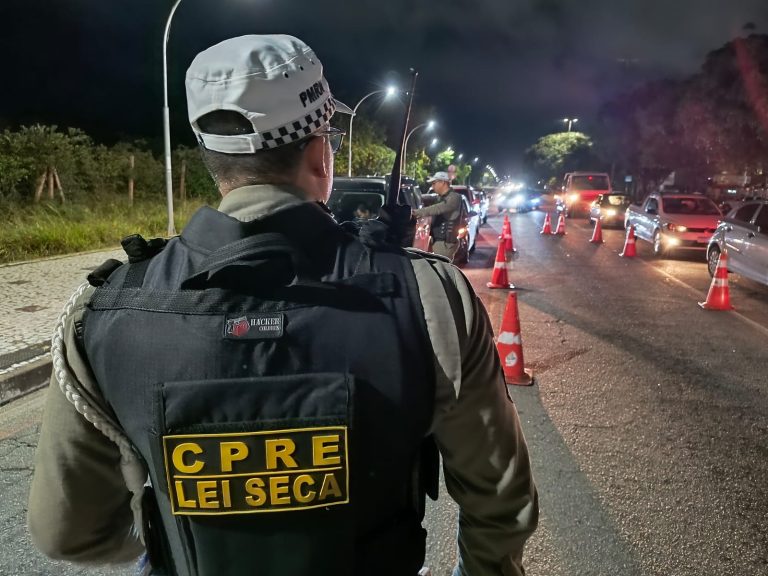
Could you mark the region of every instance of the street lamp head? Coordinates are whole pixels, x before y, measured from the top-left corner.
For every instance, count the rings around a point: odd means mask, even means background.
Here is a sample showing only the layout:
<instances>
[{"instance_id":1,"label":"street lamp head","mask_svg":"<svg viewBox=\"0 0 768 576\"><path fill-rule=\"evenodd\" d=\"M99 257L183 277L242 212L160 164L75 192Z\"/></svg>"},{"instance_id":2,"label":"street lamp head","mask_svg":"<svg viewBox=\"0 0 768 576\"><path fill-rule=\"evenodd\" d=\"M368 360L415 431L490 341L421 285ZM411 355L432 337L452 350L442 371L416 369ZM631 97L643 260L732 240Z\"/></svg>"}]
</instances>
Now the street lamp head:
<instances>
[{"instance_id":1,"label":"street lamp head","mask_svg":"<svg viewBox=\"0 0 768 576\"><path fill-rule=\"evenodd\" d=\"M427 125L427 130L431 130L435 127L436 123L434 120L430 120Z\"/></svg>"},{"instance_id":2,"label":"street lamp head","mask_svg":"<svg viewBox=\"0 0 768 576\"><path fill-rule=\"evenodd\" d=\"M463 153L460 153L457 157L458 160L461 161L463 157Z\"/></svg>"},{"instance_id":3,"label":"street lamp head","mask_svg":"<svg viewBox=\"0 0 768 576\"><path fill-rule=\"evenodd\" d=\"M389 86L386 90L386 95L387 97L395 95L398 91L396 87L392 86Z\"/></svg>"},{"instance_id":4,"label":"street lamp head","mask_svg":"<svg viewBox=\"0 0 768 576\"><path fill-rule=\"evenodd\" d=\"M439 139L437 138L433 138L431 142L431 146L433 147L437 145L439 141Z\"/></svg>"},{"instance_id":5,"label":"street lamp head","mask_svg":"<svg viewBox=\"0 0 768 576\"><path fill-rule=\"evenodd\" d=\"M479 161L479 157L475 157L473 160L473 164L477 163Z\"/></svg>"}]
</instances>

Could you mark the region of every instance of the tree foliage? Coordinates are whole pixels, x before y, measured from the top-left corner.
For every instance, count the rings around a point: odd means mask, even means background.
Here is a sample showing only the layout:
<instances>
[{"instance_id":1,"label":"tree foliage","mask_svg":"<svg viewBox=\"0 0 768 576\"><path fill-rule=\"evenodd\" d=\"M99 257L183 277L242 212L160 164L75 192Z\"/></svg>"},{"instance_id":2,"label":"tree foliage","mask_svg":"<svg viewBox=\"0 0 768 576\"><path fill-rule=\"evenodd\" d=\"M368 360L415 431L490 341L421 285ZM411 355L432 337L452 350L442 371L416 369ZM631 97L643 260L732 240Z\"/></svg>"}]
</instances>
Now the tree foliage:
<instances>
[{"instance_id":1,"label":"tree foliage","mask_svg":"<svg viewBox=\"0 0 768 576\"><path fill-rule=\"evenodd\" d=\"M768 170L768 36L754 34L745 38L739 38L710 53L698 73L684 80L655 82L618 97L603 107L600 119L601 152L620 171L635 175L641 180L657 183L672 171L687 173L690 185L699 187L705 178L723 172L734 174L758 174Z\"/></svg>"},{"instance_id":2,"label":"tree foliage","mask_svg":"<svg viewBox=\"0 0 768 576\"><path fill-rule=\"evenodd\" d=\"M585 134L578 132L563 132L548 135L541 138L530 148L526 151L525 160L528 170L540 180L560 177L563 173L571 171L595 169L600 166L594 152L592 140Z\"/></svg>"}]
</instances>

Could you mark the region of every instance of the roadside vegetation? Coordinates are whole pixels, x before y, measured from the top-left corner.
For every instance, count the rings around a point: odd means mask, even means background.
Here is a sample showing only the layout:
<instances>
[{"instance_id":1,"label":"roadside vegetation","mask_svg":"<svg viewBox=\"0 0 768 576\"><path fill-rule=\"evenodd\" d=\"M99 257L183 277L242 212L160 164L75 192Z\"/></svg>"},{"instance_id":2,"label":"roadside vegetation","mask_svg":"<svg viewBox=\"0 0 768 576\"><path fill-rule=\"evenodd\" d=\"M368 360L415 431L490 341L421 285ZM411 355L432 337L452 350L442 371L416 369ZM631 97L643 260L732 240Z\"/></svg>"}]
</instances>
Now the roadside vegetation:
<instances>
[{"instance_id":1,"label":"roadside vegetation","mask_svg":"<svg viewBox=\"0 0 768 576\"><path fill-rule=\"evenodd\" d=\"M22 206L6 203L3 207L3 223L0 229L0 264L103 248L118 247L123 237L137 233L147 238L165 236L167 231L166 206L164 202L144 200L136 201L131 207L126 198L113 198L90 204L63 204L47 201L31 206ZM209 203L198 198L175 206L175 225L177 230L181 230L188 219L199 206Z\"/></svg>"}]
</instances>

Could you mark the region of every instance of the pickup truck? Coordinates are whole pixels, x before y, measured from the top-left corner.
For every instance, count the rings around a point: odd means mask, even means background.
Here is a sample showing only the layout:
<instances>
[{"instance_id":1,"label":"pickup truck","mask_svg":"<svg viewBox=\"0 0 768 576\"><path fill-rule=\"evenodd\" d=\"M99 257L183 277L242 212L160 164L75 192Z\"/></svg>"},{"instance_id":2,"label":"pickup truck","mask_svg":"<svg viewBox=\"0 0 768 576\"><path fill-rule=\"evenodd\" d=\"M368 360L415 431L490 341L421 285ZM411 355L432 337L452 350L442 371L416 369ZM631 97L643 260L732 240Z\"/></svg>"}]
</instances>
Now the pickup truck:
<instances>
[{"instance_id":1,"label":"pickup truck","mask_svg":"<svg viewBox=\"0 0 768 576\"><path fill-rule=\"evenodd\" d=\"M655 256L667 256L678 250L706 250L709 241L722 217L720 210L712 200L700 194L665 194L653 193L648 196L641 205L630 205L625 214L625 228L634 227L637 238L652 244Z\"/></svg>"}]
</instances>

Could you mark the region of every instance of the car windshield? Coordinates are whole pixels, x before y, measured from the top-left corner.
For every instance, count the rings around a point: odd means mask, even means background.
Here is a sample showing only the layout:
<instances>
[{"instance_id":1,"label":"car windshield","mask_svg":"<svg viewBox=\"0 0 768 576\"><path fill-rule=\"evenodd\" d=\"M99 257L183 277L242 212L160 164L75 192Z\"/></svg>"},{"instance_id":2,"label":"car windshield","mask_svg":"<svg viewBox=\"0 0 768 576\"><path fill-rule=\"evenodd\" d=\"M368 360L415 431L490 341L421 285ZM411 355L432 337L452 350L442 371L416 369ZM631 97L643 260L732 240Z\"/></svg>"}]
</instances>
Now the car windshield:
<instances>
[{"instance_id":1,"label":"car windshield","mask_svg":"<svg viewBox=\"0 0 768 576\"><path fill-rule=\"evenodd\" d=\"M618 206L625 206L630 204L630 200L628 196L622 195L608 195L603 198L603 205Z\"/></svg>"},{"instance_id":2,"label":"car windshield","mask_svg":"<svg viewBox=\"0 0 768 576\"><path fill-rule=\"evenodd\" d=\"M607 176L593 175L576 175L571 178L570 188L574 190L609 190L609 182Z\"/></svg>"},{"instance_id":3,"label":"car windshield","mask_svg":"<svg viewBox=\"0 0 768 576\"><path fill-rule=\"evenodd\" d=\"M714 215L721 215L720 211L711 199L704 197L691 197L689 198L666 198L662 199L662 204L664 212L670 214Z\"/></svg>"}]
</instances>

